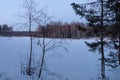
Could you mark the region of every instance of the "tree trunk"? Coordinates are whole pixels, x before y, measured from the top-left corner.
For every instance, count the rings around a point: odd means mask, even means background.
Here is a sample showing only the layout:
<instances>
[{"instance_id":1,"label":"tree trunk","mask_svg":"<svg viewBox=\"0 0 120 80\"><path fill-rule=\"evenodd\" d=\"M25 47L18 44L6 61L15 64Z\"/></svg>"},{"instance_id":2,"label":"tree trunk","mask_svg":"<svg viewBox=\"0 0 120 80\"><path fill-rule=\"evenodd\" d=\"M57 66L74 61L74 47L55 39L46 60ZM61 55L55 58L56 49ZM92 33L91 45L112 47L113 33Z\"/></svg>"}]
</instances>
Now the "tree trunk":
<instances>
[{"instance_id":1,"label":"tree trunk","mask_svg":"<svg viewBox=\"0 0 120 80\"><path fill-rule=\"evenodd\" d=\"M101 0L101 33L100 37L101 43L101 74L102 80L105 80L106 79L105 72L105 62L104 49L104 42L103 29L104 25L103 27L103 15L104 17L103 12L103 0Z\"/></svg>"},{"instance_id":2,"label":"tree trunk","mask_svg":"<svg viewBox=\"0 0 120 80\"><path fill-rule=\"evenodd\" d=\"M45 40L44 39L46 38L43 38L43 50L41 51L43 51L42 55L42 59L39 71L39 76L38 74L39 80L41 78L42 70L42 69L44 65L45 52Z\"/></svg>"},{"instance_id":3,"label":"tree trunk","mask_svg":"<svg viewBox=\"0 0 120 80\"><path fill-rule=\"evenodd\" d=\"M45 33L46 35L45 30L44 28L42 33L43 35L43 39L42 43L43 47L42 50L42 59L39 71L39 75L38 76L40 80L42 72L42 71L44 64L45 53L46 51L45 52L46 47L45 42Z\"/></svg>"},{"instance_id":4,"label":"tree trunk","mask_svg":"<svg viewBox=\"0 0 120 80\"><path fill-rule=\"evenodd\" d=\"M103 37L101 37L101 74L102 80L105 80L106 79L105 72L105 59L104 52L104 48Z\"/></svg>"},{"instance_id":5,"label":"tree trunk","mask_svg":"<svg viewBox=\"0 0 120 80\"><path fill-rule=\"evenodd\" d=\"M43 52L42 57L41 65L40 66L39 73L38 77L41 78L42 70L44 63L45 52Z\"/></svg>"},{"instance_id":6,"label":"tree trunk","mask_svg":"<svg viewBox=\"0 0 120 80\"><path fill-rule=\"evenodd\" d=\"M32 76L30 75L32 75L31 71L31 67L32 57L32 40L31 27L31 22L32 24L31 17L31 11L29 14L29 31L30 43L30 53L28 66L28 72L27 70L28 75Z\"/></svg>"}]
</instances>

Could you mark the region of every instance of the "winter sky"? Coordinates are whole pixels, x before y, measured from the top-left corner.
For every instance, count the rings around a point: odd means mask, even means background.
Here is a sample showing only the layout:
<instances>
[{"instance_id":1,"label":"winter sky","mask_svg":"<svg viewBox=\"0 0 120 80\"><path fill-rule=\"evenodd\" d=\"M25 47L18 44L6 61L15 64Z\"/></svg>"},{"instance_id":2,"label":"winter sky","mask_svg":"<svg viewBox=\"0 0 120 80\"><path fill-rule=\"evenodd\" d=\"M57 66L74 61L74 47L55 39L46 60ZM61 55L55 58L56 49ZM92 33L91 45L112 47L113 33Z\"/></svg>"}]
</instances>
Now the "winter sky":
<instances>
[{"instance_id":1,"label":"winter sky","mask_svg":"<svg viewBox=\"0 0 120 80\"><path fill-rule=\"evenodd\" d=\"M73 2L80 3L78 4L88 2L92 1L90 0L40 0L41 8L45 7L47 9L48 13L48 14L53 16L55 21L56 21L60 20L58 21L69 22L76 21L80 21L79 16L76 16L75 13L70 4ZM22 10L23 0L0 0L0 24L13 24L20 21L18 17L18 13L21 12L22 12Z\"/></svg>"}]
</instances>

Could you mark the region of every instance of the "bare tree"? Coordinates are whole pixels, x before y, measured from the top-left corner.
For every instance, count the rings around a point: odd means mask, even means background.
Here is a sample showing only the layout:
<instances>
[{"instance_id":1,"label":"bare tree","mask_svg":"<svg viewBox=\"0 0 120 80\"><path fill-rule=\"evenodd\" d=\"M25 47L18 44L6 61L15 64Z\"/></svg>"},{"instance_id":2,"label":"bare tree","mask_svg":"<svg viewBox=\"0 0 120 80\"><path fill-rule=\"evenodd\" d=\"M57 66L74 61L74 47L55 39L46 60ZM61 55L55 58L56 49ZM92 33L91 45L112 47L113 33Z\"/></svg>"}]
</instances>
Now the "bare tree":
<instances>
[{"instance_id":1,"label":"bare tree","mask_svg":"<svg viewBox=\"0 0 120 80\"><path fill-rule=\"evenodd\" d=\"M28 27L29 34L30 40L30 50L28 64L26 70L26 74L30 76L34 73L32 65L32 61L33 49L32 51L33 44L33 40L32 31L31 33L33 26L37 23L39 23L37 22L42 20L39 18L39 17L43 15L43 9L39 8L41 9L38 9L37 6L36 0L24 0L24 4L23 5L24 11L21 17L22 17L27 21L23 24Z\"/></svg>"},{"instance_id":2,"label":"bare tree","mask_svg":"<svg viewBox=\"0 0 120 80\"><path fill-rule=\"evenodd\" d=\"M28 64L26 71L27 75L31 76L33 72L32 69L32 64L31 66L32 58L32 43L33 45L32 41L32 39L33 41L31 32L32 24L33 13L34 11L35 5L33 1L34 0L25 0L24 8L25 8L27 12L25 13L28 15L25 15L28 20L29 31L30 41L30 52Z\"/></svg>"},{"instance_id":3,"label":"bare tree","mask_svg":"<svg viewBox=\"0 0 120 80\"><path fill-rule=\"evenodd\" d=\"M42 8L38 8L36 2L36 0L24 0L24 4L23 6L26 12L25 11L22 17L25 19L26 19L26 21L25 25L29 27L30 44L30 50L28 62L27 66L25 70L26 75L32 76L34 80L35 79L41 80L43 79L43 70L48 72L49 70L48 71L45 67L45 56L47 52L52 50L55 54L57 51L55 50L59 47L61 47L65 49L66 51L67 49L62 45L64 45L62 41L64 40L62 39L58 40L50 39L46 39L46 35L45 30L47 23L49 23L49 22L51 18L52 17L49 17L46 11L44 11L46 10ZM40 53L39 55L41 56L39 61L35 61L33 58L33 49L32 51L33 45L33 40L32 31L31 33L33 26L37 25L35 26L37 26L41 25L46 26L42 28L42 33L40 34L38 34L38 36L42 34L42 36L40 39L39 37L38 44L40 47L41 52ZM34 62L38 62L40 64L38 64ZM33 65L33 64L37 64L38 65ZM34 77L35 75L35 78Z\"/></svg>"},{"instance_id":4,"label":"bare tree","mask_svg":"<svg viewBox=\"0 0 120 80\"><path fill-rule=\"evenodd\" d=\"M54 52L52 53L57 53L57 51L55 51L59 48L62 48L67 51L66 46L65 48L65 44L64 41L65 43L64 39L58 39L50 38L48 39L46 35L47 34L46 31L47 25L50 21L51 19L52 18L48 16L47 13L44 13L42 23L39 23L39 26L41 24L44 26L40 29L42 29L40 34L37 35L42 35L42 36L40 39L39 37L38 44L40 46L41 52L41 56L42 56L39 63L41 64L39 66L38 79L42 80L42 77L44 68L46 68L45 65L45 57L47 53L47 52L52 51ZM56 75L55 73L54 75ZM56 35L57 37L57 34Z\"/></svg>"}]
</instances>

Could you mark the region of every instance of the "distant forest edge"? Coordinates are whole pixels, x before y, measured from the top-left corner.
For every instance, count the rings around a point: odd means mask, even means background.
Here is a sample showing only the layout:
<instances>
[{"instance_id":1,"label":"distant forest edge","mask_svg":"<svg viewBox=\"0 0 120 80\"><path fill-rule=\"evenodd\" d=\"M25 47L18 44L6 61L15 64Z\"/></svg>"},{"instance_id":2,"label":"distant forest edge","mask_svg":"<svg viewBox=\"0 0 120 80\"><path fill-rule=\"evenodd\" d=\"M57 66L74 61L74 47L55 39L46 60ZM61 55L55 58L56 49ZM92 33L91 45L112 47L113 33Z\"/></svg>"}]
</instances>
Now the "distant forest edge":
<instances>
[{"instance_id":1,"label":"distant forest edge","mask_svg":"<svg viewBox=\"0 0 120 80\"><path fill-rule=\"evenodd\" d=\"M29 36L31 32L31 34L34 38L35 37L41 37L45 36L43 37L54 38L72 38L76 39L81 38L96 37L99 37L100 36L100 32L101 28L99 27L87 26L82 23L77 23L79 22L74 23L70 23L70 24L67 23L53 22L51 23L50 23L44 26L43 25L39 25L37 29L35 30L37 31L30 31L32 32L26 31L15 31L14 32L13 27L9 27L7 24L3 25L0 25L0 36L4 36L8 37L15 36ZM110 27L106 26L106 28L105 26L103 30L102 28L102 32L103 32L105 37L117 37L117 35L112 35L113 31L115 34L116 30L116 29L113 28L115 27Z\"/></svg>"}]
</instances>

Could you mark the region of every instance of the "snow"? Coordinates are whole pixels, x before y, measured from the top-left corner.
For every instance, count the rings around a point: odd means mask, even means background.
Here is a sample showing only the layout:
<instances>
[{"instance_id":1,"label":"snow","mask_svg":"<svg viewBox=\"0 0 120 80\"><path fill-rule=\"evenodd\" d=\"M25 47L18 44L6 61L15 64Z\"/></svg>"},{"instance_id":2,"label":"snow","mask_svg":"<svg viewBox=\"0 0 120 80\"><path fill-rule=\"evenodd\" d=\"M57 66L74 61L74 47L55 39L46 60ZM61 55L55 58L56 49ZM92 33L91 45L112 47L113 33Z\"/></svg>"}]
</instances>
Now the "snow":
<instances>
[{"instance_id":1,"label":"snow","mask_svg":"<svg viewBox=\"0 0 120 80\"><path fill-rule=\"evenodd\" d=\"M70 80L89 80L96 79L100 74L100 63L98 59L100 58L99 54L93 54L93 53L88 51L89 48L85 45L84 41L88 41L90 42L94 40L95 39L70 39L72 40L65 39L65 41L67 45L68 52L62 49L57 49L58 53L56 54L51 51L46 56L46 63L48 67L49 70L56 73L61 75L62 76L66 79L68 78ZM29 46L30 41L28 37L0 37L0 73L0 80L31 80L31 78L27 76L21 75L20 70L21 66L21 62L27 60L29 53ZM37 40L39 39L34 39L33 44L34 42L33 49L34 53L36 57L36 58L40 58L40 57L36 55L40 52L40 48L37 45ZM25 58L26 60L24 60Z\"/></svg>"},{"instance_id":2,"label":"snow","mask_svg":"<svg viewBox=\"0 0 120 80\"><path fill-rule=\"evenodd\" d=\"M109 79L112 80L120 80L120 66L118 66L112 74L111 78Z\"/></svg>"},{"instance_id":3,"label":"snow","mask_svg":"<svg viewBox=\"0 0 120 80\"><path fill-rule=\"evenodd\" d=\"M21 57L20 57L22 54L22 52L26 53L28 48L26 48L30 46L26 44L28 44L28 41L27 43L26 38L18 39L20 38L0 38L0 51L1 49L0 56L0 73L1 75L0 80L5 80L3 79L8 80L12 80L10 79L15 80L19 80L20 70L20 61ZM15 78L19 77L18 78L18 79ZM21 80L23 80L22 78Z\"/></svg>"}]
</instances>

